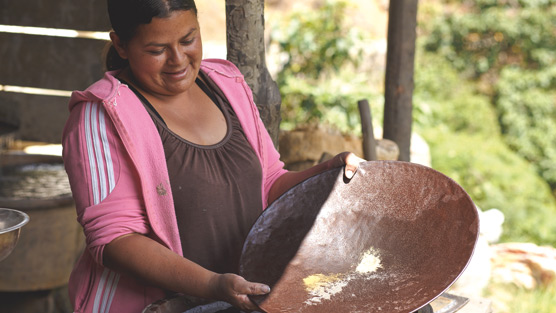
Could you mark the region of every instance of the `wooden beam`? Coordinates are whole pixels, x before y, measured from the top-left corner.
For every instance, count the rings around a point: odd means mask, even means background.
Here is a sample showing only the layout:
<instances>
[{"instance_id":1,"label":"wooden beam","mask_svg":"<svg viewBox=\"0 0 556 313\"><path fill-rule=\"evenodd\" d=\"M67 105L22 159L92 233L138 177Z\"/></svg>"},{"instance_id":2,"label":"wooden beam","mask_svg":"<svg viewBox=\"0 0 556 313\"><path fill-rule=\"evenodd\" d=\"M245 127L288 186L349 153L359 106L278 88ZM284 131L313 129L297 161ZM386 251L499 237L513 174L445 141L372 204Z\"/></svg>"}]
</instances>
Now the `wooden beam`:
<instances>
[{"instance_id":1,"label":"wooden beam","mask_svg":"<svg viewBox=\"0 0 556 313\"><path fill-rule=\"evenodd\" d=\"M65 0L31 0L17 1L11 0L0 0L0 24L7 25L42 27L68 29L91 31L109 31L110 25L108 17L106 0L89 0L85 1Z\"/></svg>"},{"instance_id":2,"label":"wooden beam","mask_svg":"<svg viewBox=\"0 0 556 313\"><path fill-rule=\"evenodd\" d=\"M3 62L0 74L0 85L8 85L65 90L84 89L103 76L102 53L106 42L102 40L40 36L20 34L0 33L0 42L9 44L0 44L0 57L8 62Z\"/></svg>"},{"instance_id":3,"label":"wooden beam","mask_svg":"<svg viewBox=\"0 0 556 313\"><path fill-rule=\"evenodd\" d=\"M28 94L17 87L27 87L68 91L85 88L103 76L101 61L103 48L106 42L101 40L52 36L33 35L18 33L10 27L2 27L0 34L0 58L3 62L0 72L0 123L18 126L15 135L17 139L55 143L60 143L62 130L68 115L68 97L42 94ZM40 33L44 30L35 28L47 28L84 31L108 31L110 27L105 0L76 1L72 0L28 0L22 1L0 0L0 25L33 27L32 33Z\"/></svg>"},{"instance_id":4,"label":"wooden beam","mask_svg":"<svg viewBox=\"0 0 556 313\"><path fill-rule=\"evenodd\" d=\"M412 128L412 97L414 85L413 79L418 0L391 0L389 10L387 58L385 84L384 132L383 138L392 140L397 143L400 149L399 161L410 161L410 148Z\"/></svg>"}]
</instances>

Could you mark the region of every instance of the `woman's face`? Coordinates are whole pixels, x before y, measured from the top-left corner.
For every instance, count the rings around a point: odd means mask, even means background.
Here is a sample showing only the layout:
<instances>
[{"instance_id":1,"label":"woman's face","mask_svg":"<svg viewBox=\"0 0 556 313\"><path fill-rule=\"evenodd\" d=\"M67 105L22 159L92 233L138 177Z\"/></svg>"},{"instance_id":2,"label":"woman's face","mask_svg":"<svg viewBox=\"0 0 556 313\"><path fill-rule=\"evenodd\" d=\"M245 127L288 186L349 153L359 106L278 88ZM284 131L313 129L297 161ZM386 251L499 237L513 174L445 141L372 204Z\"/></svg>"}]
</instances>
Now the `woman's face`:
<instances>
[{"instance_id":1,"label":"woman's face","mask_svg":"<svg viewBox=\"0 0 556 313\"><path fill-rule=\"evenodd\" d=\"M173 11L168 18L153 18L150 24L143 24L138 27L134 37L127 42L123 43L113 36L114 45L121 57L128 60L130 69L137 84L145 91L155 96L174 96L187 91L194 82L198 74L202 58L202 46L200 28L196 15L192 10L184 11Z\"/></svg>"}]
</instances>

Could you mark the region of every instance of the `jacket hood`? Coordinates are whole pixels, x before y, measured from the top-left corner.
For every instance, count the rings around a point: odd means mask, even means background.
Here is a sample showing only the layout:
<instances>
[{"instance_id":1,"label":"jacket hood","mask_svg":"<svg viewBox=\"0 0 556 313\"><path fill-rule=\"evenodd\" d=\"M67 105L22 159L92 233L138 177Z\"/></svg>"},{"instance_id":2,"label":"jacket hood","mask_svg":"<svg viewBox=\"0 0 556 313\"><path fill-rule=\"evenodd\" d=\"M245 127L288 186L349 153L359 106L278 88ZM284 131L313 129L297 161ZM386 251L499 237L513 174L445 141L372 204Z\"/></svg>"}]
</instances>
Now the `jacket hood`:
<instances>
[{"instance_id":1,"label":"jacket hood","mask_svg":"<svg viewBox=\"0 0 556 313\"><path fill-rule=\"evenodd\" d=\"M236 82L241 82L244 78L240 71L233 64L233 63L227 60L219 59L204 59L201 64L201 68L205 73L209 74L214 71L218 72L220 74L228 77L232 77L236 78Z\"/></svg>"},{"instance_id":2,"label":"jacket hood","mask_svg":"<svg viewBox=\"0 0 556 313\"><path fill-rule=\"evenodd\" d=\"M118 93L118 89L121 84L121 82L114 77L119 73L119 70L115 71L110 71L105 73L103 78L99 80L93 84L83 91L73 91L69 103L69 108L70 112L77 103L85 101L92 101L96 102L100 101L105 102L112 102L117 94Z\"/></svg>"}]
</instances>

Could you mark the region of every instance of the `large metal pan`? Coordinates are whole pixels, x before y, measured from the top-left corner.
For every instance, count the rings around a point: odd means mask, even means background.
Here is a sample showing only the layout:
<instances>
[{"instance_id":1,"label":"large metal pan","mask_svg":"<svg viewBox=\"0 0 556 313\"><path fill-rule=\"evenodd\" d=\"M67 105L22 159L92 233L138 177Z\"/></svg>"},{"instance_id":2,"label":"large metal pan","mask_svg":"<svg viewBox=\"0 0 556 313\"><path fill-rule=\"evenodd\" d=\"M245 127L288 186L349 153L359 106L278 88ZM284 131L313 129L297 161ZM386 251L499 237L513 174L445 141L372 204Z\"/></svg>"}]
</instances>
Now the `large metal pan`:
<instances>
[{"instance_id":1,"label":"large metal pan","mask_svg":"<svg viewBox=\"0 0 556 313\"><path fill-rule=\"evenodd\" d=\"M251 297L263 311L270 312L414 312L439 296L460 276L471 258L478 235L479 223L476 207L463 189L450 178L430 168L412 163L393 161L363 162L351 182L344 181L342 169L331 170L313 177L294 187L269 206L255 223L246 240L241 259L240 275L249 280L268 284L272 289L269 295Z\"/></svg>"}]
</instances>

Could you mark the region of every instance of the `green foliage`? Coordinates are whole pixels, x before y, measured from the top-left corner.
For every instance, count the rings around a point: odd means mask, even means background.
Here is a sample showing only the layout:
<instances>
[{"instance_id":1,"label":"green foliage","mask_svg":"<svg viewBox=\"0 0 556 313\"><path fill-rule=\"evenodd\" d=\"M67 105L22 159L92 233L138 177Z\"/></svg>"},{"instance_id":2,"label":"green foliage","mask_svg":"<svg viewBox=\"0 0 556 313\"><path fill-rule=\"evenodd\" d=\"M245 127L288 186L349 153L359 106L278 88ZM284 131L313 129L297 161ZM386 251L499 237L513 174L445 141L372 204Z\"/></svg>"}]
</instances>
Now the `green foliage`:
<instances>
[{"instance_id":1,"label":"green foliage","mask_svg":"<svg viewBox=\"0 0 556 313\"><path fill-rule=\"evenodd\" d=\"M366 98L371 104L373 123L378 123L383 114L383 96L370 90L367 85L367 78L362 74L357 74L350 71L340 71L335 76L328 79L314 80L309 80L295 76L287 77L284 84L280 88L282 95L282 105L281 109L282 119L281 128L287 130L293 129L297 126L310 123L326 123L343 132L348 132L356 134L360 133L360 119L356 102Z\"/></svg>"},{"instance_id":2,"label":"green foliage","mask_svg":"<svg viewBox=\"0 0 556 313\"><path fill-rule=\"evenodd\" d=\"M556 190L556 73L546 73L546 71L525 71L511 66L503 70L498 84L496 102L506 143L514 150L533 164L544 179L550 184L552 188ZM553 72L556 67L550 68Z\"/></svg>"},{"instance_id":3,"label":"green foliage","mask_svg":"<svg viewBox=\"0 0 556 313\"><path fill-rule=\"evenodd\" d=\"M364 75L354 70L361 60L361 48L356 44L362 40L362 33L356 28L347 28L345 18L349 2L344 0L330 1L325 2L320 9L295 12L273 27L271 34L271 44L277 45L284 61L276 79L282 96L282 129L290 129L300 124L312 123L325 121L343 131L356 131L359 121L357 101L363 98L379 102L377 94L369 91L368 80Z\"/></svg>"},{"instance_id":4,"label":"green foliage","mask_svg":"<svg viewBox=\"0 0 556 313\"><path fill-rule=\"evenodd\" d=\"M483 93L489 96L496 109L503 137L510 148L534 164L537 172L556 190L556 91L556 0L468 0L456 5L453 1L444 1L452 5L452 9L447 10L422 27L426 37L425 49L445 58L460 72L480 82Z\"/></svg>"},{"instance_id":5,"label":"green foliage","mask_svg":"<svg viewBox=\"0 0 556 313\"><path fill-rule=\"evenodd\" d=\"M320 9L295 12L283 21L279 26L274 28L271 34L271 40L279 45L281 51L285 53L286 59L276 79L281 86L287 77L296 76L301 76L308 79L318 79L323 74L330 74L337 71L344 65L349 63L358 64L358 51L351 51L355 41L359 40L361 35L356 29L346 30L345 19L348 2L341 0L337 1L326 1Z\"/></svg>"},{"instance_id":6,"label":"green foliage","mask_svg":"<svg viewBox=\"0 0 556 313\"><path fill-rule=\"evenodd\" d=\"M431 145L431 156L434 168L452 178L466 190L477 205L483 209L498 208L505 214L505 219L502 241L536 242L534 243L556 245L556 223L553 222L556 217L556 203L547 184L536 173L532 166L507 148L501 141L494 138L487 140L482 136L455 133L443 127L426 129L423 135Z\"/></svg>"},{"instance_id":7,"label":"green foliage","mask_svg":"<svg viewBox=\"0 0 556 313\"><path fill-rule=\"evenodd\" d=\"M516 65L521 67L534 69L549 66L554 66L556 41L555 31L556 27L556 0L532 1L476 0L466 2L459 8L438 16L432 23L425 27L428 31L426 49L441 54L449 60L461 71L466 71L476 77L491 71L497 72L506 65Z\"/></svg>"},{"instance_id":8,"label":"green foliage","mask_svg":"<svg viewBox=\"0 0 556 313\"><path fill-rule=\"evenodd\" d=\"M417 55L415 66L415 84L413 101L414 107L413 113L414 119L414 127L418 132L436 125L442 125L453 132L463 132L482 136L489 139L500 132L495 111L488 97L480 94L476 89L475 85L463 79L448 61L430 53L423 52Z\"/></svg>"}]
</instances>

